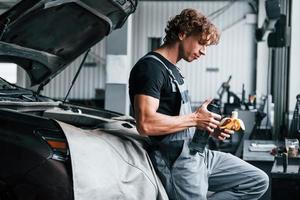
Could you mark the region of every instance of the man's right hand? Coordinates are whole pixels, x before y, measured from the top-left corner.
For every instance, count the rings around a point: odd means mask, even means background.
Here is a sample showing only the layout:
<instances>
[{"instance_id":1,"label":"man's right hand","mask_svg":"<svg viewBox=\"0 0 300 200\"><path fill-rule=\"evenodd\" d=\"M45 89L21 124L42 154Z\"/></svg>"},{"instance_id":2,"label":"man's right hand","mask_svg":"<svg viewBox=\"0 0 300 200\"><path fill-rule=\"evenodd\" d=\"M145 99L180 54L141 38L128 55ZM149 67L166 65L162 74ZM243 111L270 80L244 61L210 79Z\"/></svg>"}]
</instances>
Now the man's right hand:
<instances>
[{"instance_id":1,"label":"man's right hand","mask_svg":"<svg viewBox=\"0 0 300 200\"><path fill-rule=\"evenodd\" d=\"M215 128L216 129L219 126L221 118L221 116L212 112L208 111L207 106L211 103L212 99L207 99L194 113L195 115L196 124L197 122L196 128L209 131L211 133L213 133Z\"/></svg>"}]
</instances>

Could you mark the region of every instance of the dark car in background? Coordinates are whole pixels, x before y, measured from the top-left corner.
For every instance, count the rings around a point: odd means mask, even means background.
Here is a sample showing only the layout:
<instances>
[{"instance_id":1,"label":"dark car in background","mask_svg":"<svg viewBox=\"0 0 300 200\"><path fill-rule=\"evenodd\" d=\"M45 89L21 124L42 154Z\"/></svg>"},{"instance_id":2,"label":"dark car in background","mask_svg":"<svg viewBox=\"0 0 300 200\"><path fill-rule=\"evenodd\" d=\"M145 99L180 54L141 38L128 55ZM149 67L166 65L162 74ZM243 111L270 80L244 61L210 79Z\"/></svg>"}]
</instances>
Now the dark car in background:
<instances>
[{"instance_id":1,"label":"dark car in background","mask_svg":"<svg viewBox=\"0 0 300 200\"><path fill-rule=\"evenodd\" d=\"M96 196L84 198L86 194L99 194L104 199L167 199L160 182L157 178L144 148L147 143L147 138L138 135L133 120L118 113L77 106L40 95L42 88L75 59L81 55L115 29L120 28L124 23L129 15L135 11L137 4L137 0L22 0L0 16L0 62L14 63L23 68L30 78L32 86L38 86L38 90L34 91L13 85L0 77L0 200L41 200L100 199ZM78 160L77 156L81 151L86 153L82 158L95 157L96 163L90 158L91 165L97 168L92 175L99 178L94 179L100 183L92 192L80 191L84 186L89 189L89 184L81 182L90 169L76 168L75 164L90 162ZM96 148L103 149L99 151L84 151L90 146L87 139L92 135L101 142ZM72 150L76 143L71 140L72 132L77 132L82 138L82 147L76 150ZM131 178L129 184L121 184L127 181L128 174L138 175L139 178Z\"/></svg>"}]
</instances>

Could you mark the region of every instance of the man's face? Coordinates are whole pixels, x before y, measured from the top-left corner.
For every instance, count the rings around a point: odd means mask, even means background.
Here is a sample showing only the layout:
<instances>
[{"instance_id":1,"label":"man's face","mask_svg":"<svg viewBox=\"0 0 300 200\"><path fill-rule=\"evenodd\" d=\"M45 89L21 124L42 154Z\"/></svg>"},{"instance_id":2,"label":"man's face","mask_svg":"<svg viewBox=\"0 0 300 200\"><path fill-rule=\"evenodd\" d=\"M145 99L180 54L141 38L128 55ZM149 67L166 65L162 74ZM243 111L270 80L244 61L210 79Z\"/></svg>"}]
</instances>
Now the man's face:
<instances>
[{"instance_id":1,"label":"man's face","mask_svg":"<svg viewBox=\"0 0 300 200\"><path fill-rule=\"evenodd\" d=\"M201 36L200 34L187 36L184 34L180 36L179 53L181 58L189 62L190 62L199 58L200 56L205 55L206 51L206 46L202 44L201 43Z\"/></svg>"}]
</instances>

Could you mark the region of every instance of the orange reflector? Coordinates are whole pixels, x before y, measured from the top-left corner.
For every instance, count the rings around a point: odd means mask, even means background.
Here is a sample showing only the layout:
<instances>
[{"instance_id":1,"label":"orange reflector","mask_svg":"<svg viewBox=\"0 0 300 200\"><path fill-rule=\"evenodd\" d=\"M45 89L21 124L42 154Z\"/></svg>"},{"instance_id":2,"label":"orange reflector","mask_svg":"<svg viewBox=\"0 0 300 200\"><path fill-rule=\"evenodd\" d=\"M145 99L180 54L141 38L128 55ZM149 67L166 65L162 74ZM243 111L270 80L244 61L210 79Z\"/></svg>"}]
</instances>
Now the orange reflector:
<instances>
[{"instance_id":1,"label":"orange reflector","mask_svg":"<svg viewBox=\"0 0 300 200\"><path fill-rule=\"evenodd\" d=\"M66 149L67 147L66 143L65 142L55 141L47 140L48 143L52 148L57 149Z\"/></svg>"}]
</instances>

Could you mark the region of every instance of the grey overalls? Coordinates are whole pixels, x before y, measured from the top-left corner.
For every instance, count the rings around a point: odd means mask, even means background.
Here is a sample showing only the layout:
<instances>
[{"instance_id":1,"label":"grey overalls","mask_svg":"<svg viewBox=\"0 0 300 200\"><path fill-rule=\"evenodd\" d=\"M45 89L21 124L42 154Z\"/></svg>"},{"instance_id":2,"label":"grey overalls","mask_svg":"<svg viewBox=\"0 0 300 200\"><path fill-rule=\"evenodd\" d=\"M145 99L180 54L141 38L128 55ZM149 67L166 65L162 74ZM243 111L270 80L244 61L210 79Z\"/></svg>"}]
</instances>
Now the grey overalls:
<instances>
[{"instance_id":1,"label":"grey overalls","mask_svg":"<svg viewBox=\"0 0 300 200\"><path fill-rule=\"evenodd\" d=\"M215 192L209 199L221 199L225 200L244 199L257 199L266 191L268 184L268 178L266 174L260 170L232 155L220 152L212 151L205 149L204 153L191 154L188 146L191 141L195 131L194 127L179 132L165 136L161 141L155 141L152 136L153 147L149 154L153 163L170 199L179 200L205 200L208 189ZM192 112L186 84L179 85L172 72L159 58L154 55L147 55L141 59L154 59L161 63L167 70L172 81L173 91L177 88L181 95L181 102L180 115L186 115Z\"/></svg>"}]
</instances>

